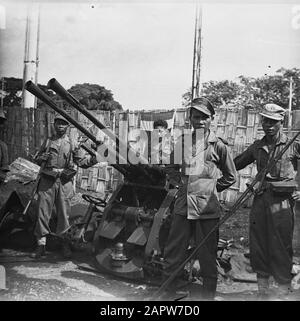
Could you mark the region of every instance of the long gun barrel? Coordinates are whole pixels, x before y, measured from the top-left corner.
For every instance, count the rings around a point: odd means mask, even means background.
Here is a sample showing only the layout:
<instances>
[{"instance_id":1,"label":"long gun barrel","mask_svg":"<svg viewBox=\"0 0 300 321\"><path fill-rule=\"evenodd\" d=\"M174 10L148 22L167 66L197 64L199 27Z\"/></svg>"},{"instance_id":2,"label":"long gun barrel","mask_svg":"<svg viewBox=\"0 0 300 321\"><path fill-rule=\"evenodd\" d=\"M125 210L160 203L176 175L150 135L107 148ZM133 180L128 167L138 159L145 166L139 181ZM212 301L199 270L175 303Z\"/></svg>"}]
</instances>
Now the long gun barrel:
<instances>
[{"instance_id":1,"label":"long gun barrel","mask_svg":"<svg viewBox=\"0 0 300 321\"><path fill-rule=\"evenodd\" d=\"M27 81L25 85L25 89L32 93L35 96L41 100L45 103L55 111L61 115L79 130L91 140L96 144L98 144L99 143L96 137L89 131L75 120L66 112L55 104L48 95L44 93L41 89L32 82L31 81ZM113 168L114 167L124 175L128 174L126 170L121 166L117 164L112 164ZM91 149L90 149L85 146L84 149L88 151L91 155ZM107 147L112 153L114 152L109 145ZM122 161L125 162L125 160Z\"/></svg>"},{"instance_id":2,"label":"long gun barrel","mask_svg":"<svg viewBox=\"0 0 300 321\"><path fill-rule=\"evenodd\" d=\"M80 103L80 102L67 91L63 87L55 78L51 78L48 83L48 87L57 93L60 97L66 101L77 110L85 116L94 124L100 129L104 131L104 133L116 142L116 146L117 156L119 156L119 162L122 161L122 164L127 164L127 166L123 166L127 170L132 173L138 173L152 184L156 184L156 181L147 167L136 166L136 164L131 164L130 157L127 158L127 153L129 157L131 155L135 155L135 159L137 159L140 164L147 165L149 164L147 159L141 155L137 156L135 151L125 142L118 137L102 123L84 107ZM126 152L126 158L121 155L120 150ZM121 159L127 159L125 162Z\"/></svg>"},{"instance_id":3,"label":"long gun barrel","mask_svg":"<svg viewBox=\"0 0 300 321\"><path fill-rule=\"evenodd\" d=\"M85 116L93 123L99 128L105 132L108 136L116 142L116 147L118 154L120 149L129 153L133 152L127 143L123 141L118 137L95 117L84 107L80 103L79 101L66 90L63 87L55 78L51 78L48 83L48 87L54 91L63 99ZM137 159L143 164L148 164L148 160L140 155ZM128 160L129 165L131 160Z\"/></svg>"}]
</instances>

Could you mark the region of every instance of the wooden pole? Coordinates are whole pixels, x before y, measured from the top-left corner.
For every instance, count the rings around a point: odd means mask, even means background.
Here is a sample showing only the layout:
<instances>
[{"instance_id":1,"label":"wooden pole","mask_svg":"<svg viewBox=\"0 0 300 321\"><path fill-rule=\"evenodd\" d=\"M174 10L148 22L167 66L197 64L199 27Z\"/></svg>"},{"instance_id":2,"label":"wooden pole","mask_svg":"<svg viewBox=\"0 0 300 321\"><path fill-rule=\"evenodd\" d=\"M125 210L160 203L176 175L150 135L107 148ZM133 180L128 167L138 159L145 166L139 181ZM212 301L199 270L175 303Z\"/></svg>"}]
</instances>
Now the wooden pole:
<instances>
[{"instance_id":1,"label":"wooden pole","mask_svg":"<svg viewBox=\"0 0 300 321\"><path fill-rule=\"evenodd\" d=\"M4 95L4 81L5 83L4 77L2 77L1 86L2 93L1 94L1 109L3 109Z\"/></svg>"},{"instance_id":2,"label":"wooden pole","mask_svg":"<svg viewBox=\"0 0 300 321\"><path fill-rule=\"evenodd\" d=\"M27 18L26 29L25 47L24 60L23 85L23 104L22 104L24 108L32 108L36 107L36 97L26 90L24 88L25 83L30 80L35 84L37 84L37 62L39 35L39 4L34 3L29 5Z\"/></svg>"},{"instance_id":3,"label":"wooden pole","mask_svg":"<svg viewBox=\"0 0 300 321\"><path fill-rule=\"evenodd\" d=\"M191 103L194 98L195 86L195 76L196 72L195 68L196 64L196 55L197 47L196 49L197 43L197 34L198 16L197 14L198 8L197 6L196 11L195 22L194 39L193 57L193 62L192 79L191 97Z\"/></svg>"},{"instance_id":4,"label":"wooden pole","mask_svg":"<svg viewBox=\"0 0 300 321\"><path fill-rule=\"evenodd\" d=\"M202 6L200 6L198 14L198 21L197 40L197 48L196 55L197 59L196 64L196 74L195 72L196 80L196 97L199 97L200 95L200 90L201 84L200 80L201 70L201 65L202 45Z\"/></svg>"},{"instance_id":5,"label":"wooden pole","mask_svg":"<svg viewBox=\"0 0 300 321\"><path fill-rule=\"evenodd\" d=\"M288 116L288 131L289 135L291 133L292 125L292 105L293 89L293 80L291 75L289 85L289 99Z\"/></svg>"},{"instance_id":6,"label":"wooden pole","mask_svg":"<svg viewBox=\"0 0 300 321\"><path fill-rule=\"evenodd\" d=\"M300 201L296 202L294 209L295 214L294 217L294 224L293 243L293 247L294 253L297 257L298 256L300 255L300 202L298 202ZM298 169L296 179L299 187L300 185L300 161L299 159L297 165Z\"/></svg>"},{"instance_id":7,"label":"wooden pole","mask_svg":"<svg viewBox=\"0 0 300 321\"><path fill-rule=\"evenodd\" d=\"M202 7L197 5L196 10L195 22L194 39L193 60L192 84L191 95L191 101L195 98L199 97L200 93L200 78L201 56L201 41L202 19Z\"/></svg>"}]
</instances>

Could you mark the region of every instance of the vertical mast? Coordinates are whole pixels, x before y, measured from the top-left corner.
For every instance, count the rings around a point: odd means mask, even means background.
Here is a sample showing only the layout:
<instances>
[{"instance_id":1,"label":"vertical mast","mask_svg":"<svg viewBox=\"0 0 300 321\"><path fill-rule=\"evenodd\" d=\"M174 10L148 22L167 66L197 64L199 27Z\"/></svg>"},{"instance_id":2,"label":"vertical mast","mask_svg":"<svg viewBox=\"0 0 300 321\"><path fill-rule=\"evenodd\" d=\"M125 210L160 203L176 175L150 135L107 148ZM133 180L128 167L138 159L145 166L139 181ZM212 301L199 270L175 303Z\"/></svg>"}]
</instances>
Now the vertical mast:
<instances>
[{"instance_id":1,"label":"vertical mast","mask_svg":"<svg viewBox=\"0 0 300 321\"><path fill-rule=\"evenodd\" d=\"M193 63L192 87L191 96L191 100L200 96L200 81L201 59L201 41L202 19L202 7L197 5L196 10L195 22L194 41Z\"/></svg>"},{"instance_id":2,"label":"vertical mast","mask_svg":"<svg viewBox=\"0 0 300 321\"><path fill-rule=\"evenodd\" d=\"M39 33L39 25L40 21L39 16L39 4L33 3L29 5L28 9L26 26L25 45L24 61L23 80L23 104L22 104L24 108L32 108L36 107L36 100L35 96L30 93L26 90L24 90L24 85L29 79L35 84L37 84L38 60Z\"/></svg>"},{"instance_id":3,"label":"vertical mast","mask_svg":"<svg viewBox=\"0 0 300 321\"><path fill-rule=\"evenodd\" d=\"M3 107L4 103L3 105L4 99L4 91L5 87L4 86L4 81L5 83L4 77L2 77L1 82L1 92L2 90L1 95L1 106L0 110L3 110Z\"/></svg>"},{"instance_id":4,"label":"vertical mast","mask_svg":"<svg viewBox=\"0 0 300 321\"><path fill-rule=\"evenodd\" d=\"M39 51L40 33L40 6L38 9L38 17L37 36L36 56L36 63L35 80L36 80L35 84L37 85L38 81L38 76L39 58ZM37 107L37 99L35 99L34 109L35 108Z\"/></svg>"},{"instance_id":5,"label":"vertical mast","mask_svg":"<svg viewBox=\"0 0 300 321\"><path fill-rule=\"evenodd\" d=\"M288 114L288 132L290 135L292 124L292 105L293 89L293 79L291 75L289 83L289 97Z\"/></svg>"}]
</instances>

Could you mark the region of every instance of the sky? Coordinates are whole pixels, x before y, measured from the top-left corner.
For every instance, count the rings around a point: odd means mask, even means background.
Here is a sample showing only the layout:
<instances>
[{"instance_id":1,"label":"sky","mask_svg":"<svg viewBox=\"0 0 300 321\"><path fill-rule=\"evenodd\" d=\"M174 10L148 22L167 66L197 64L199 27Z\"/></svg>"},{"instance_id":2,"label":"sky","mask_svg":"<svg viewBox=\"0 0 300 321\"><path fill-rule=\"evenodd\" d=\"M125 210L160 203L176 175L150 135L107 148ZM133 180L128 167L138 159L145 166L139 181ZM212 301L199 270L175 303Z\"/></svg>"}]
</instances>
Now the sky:
<instances>
[{"instance_id":1,"label":"sky","mask_svg":"<svg viewBox=\"0 0 300 321\"><path fill-rule=\"evenodd\" d=\"M193 45L196 1L143 1L98 1L86 3L71 1L63 3L43 1L40 5L40 40L38 82L45 85L53 76L67 89L78 83L93 83L98 84L112 91L114 97L125 109L136 110L171 109L181 107L182 95L191 87L192 79ZM279 68L300 68L300 3L265 3L245 2L241 3L235 1L223 3L202 3L203 16L202 23L202 42L201 81L235 79L241 75L255 77L274 74ZM28 4L22 1L0 1L0 76L22 78L24 55L26 18Z\"/></svg>"}]
</instances>

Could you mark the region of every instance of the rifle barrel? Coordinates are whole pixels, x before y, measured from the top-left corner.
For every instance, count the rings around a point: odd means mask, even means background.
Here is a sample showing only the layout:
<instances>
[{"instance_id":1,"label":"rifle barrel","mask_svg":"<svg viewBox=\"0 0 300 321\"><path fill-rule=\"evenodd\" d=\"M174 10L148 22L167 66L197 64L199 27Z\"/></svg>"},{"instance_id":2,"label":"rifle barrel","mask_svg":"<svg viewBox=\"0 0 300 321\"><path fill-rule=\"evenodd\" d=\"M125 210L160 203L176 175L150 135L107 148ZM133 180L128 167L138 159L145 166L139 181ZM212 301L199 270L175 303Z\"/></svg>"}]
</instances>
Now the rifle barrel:
<instances>
[{"instance_id":1,"label":"rifle barrel","mask_svg":"<svg viewBox=\"0 0 300 321\"><path fill-rule=\"evenodd\" d=\"M149 172L148 168L144 168L131 163L130 161L130 157L124 161L127 157L123 158L119 152L121 147L122 151L126 151L128 155L132 155L142 164L149 164L147 159L141 155L137 156L135 151L125 142L118 137L108 128L103 124L83 106L80 103L77 99L73 96L54 78L53 78L48 81L48 87L57 93L60 97L66 101L77 110L85 116L108 136L116 142L116 147L117 155L122 162L120 163L130 165L131 169L127 166L122 166L128 168L129 172L133 170L134 172L142 174L143 177L152 183L155 183L155 181Z\"/></svg>"},{"instance_id":2,"label":"rifle barrel","mask_svg":"<svg viewBox=\"0 0 300 321\"><path fill-rule=\"evenodd\" d=\"M97 144L99 143L96 137L84 127L81 125L71 116L66 112L55 104L47 94L46 94L37 86L31 81L27 81L25 84L25 89L27 90L46 104L55 111L61 115L85 135L95 143ZM123 174L125 173L121 166L117 164L112 164L113 168L114 167ZM112 156L115 152L111 146L106 146ZM122 159L123 163L126 163L125 159ZM96 151L95 154L96 156Z\"/></svg>"},{"instance_id":3,"label":"rifle barrel","mask_svg":"<svg viewBox=\"0 0 300 321\"><path fill-rule=\"evenodd\" d=\"M77 99L73 96L54 78L53 78L48 81L48 87L54 91L63 99L85 116L100 129L104 131L104 133L116 142L116 150L119 155L119 148L121 147L123 151L127 151L129 153L133 152L129 145L122 140L116 135L108 128L102 123L84 107L80 103ZM148 160L144 157L140 155L138 159L143 164L148 164ZM128 161L129 165L130 163L129 159Z\"/></svg>"}]
</instances>

